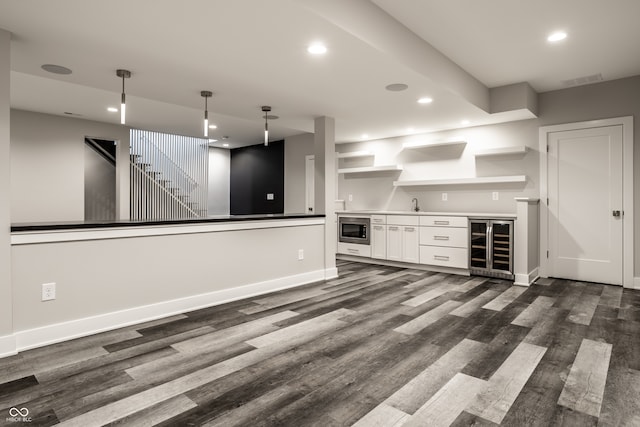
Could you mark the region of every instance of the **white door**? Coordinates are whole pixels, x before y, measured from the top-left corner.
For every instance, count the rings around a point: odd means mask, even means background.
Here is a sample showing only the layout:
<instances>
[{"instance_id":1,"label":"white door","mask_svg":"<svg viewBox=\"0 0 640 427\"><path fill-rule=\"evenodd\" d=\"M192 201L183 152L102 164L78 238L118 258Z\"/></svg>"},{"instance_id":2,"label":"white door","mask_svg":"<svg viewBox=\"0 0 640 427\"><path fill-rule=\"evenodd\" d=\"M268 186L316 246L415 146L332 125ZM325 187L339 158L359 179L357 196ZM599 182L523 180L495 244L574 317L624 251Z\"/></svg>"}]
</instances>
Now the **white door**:
<instances>
[{"instance_id":1,"label":"white door","mask_svg":"<svg viewBox=\"0 0 640 427\"><path fill-rule=\"evenodd\" d=\"M623 228L622 213L623 199L623 164L622 125L610 126L548 133L548 186L549 208L548 213L549 275L555 277L612 284L622 285Z\"/></svg>"},{"instance_id":2,"label":"white door","mask_svg":"<svg viewBox=\"0 0 640 427\"><path fill-rule=\"evenodd\" d=\"M305 158L305 209L306 213L310 214L314 214L315 198L314 185L315 163L315 157L312 155L306 155Z\"/></svg>"}]
</instances>

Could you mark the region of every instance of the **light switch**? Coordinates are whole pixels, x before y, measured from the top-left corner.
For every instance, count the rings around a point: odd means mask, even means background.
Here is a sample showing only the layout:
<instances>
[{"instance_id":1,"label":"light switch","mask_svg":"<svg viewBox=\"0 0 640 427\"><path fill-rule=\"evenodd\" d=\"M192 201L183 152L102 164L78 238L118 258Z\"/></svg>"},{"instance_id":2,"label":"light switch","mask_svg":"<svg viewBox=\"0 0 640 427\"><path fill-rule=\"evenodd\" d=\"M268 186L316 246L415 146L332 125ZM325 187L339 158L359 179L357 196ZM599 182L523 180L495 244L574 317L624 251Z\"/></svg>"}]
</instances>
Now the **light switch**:
<instances>
[{"instance_id":1,"label":"light switch","mask_svg":"<svg viewBox=\"0 0 640 427\"><path fill-rule=\"evenodd\" d=\"M267 193L267 200L274 200L274 194L272 193Z\"/></svg>"},{"instance_id":2,"label":"light switch","mask_svg":"<svg viewBox=\"0 0 640 427\"><path fill-rule=\"evenodd\" d=\"M442 201L447 201L448 199L448 194L444 192L442 194Z\"/></svg>"}]
</instances>

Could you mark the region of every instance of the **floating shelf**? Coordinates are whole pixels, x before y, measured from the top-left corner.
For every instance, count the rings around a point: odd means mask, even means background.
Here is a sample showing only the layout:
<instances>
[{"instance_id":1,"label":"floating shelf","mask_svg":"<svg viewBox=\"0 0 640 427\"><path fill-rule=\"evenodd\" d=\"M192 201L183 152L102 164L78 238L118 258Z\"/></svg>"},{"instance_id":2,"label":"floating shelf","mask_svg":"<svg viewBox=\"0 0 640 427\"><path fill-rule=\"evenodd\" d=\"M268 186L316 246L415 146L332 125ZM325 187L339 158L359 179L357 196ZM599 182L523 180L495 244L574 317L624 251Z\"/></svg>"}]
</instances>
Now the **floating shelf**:
<instances>
[{"instance_id":1,"label":"floating shelf","mask_svg":"<svg viewBox=\"0 0 640 427\"><path fill-rule=\"evenodd\" d=\"M387 165L383 166L374 166L362 167L348 168L338 169L338 174L361 173L383 172L390 171L402 171L403 169L401 165Z\"/></svg>"},{"instance_id":2,"label":"floating shelf","mask_svg":"<svg viewBox=\"0 0 640 427\"><path fill-rule=\"evenodd\" d=\"M374 155L372 152L368 151L356 151L352 152L348 152L340 153L338 151L336 158L341 159L348 158L369 157L373 157Z\"/></svg>"},{"instance_id":3,"label":"floating shelf","mask_svg":"<svg viewBox=\"0 0 640 427\"><path fill-rule=\"evenodd\" d=\"M529 148L525 146L514 146L512 147L504 147L482 150L475 153L475 157L484 157L497 156L519 154L525 154Z\"/></svg>"},{"instance_id":4,"label":"floating shelf","mask_svg":"<svg viewBox=\"0 0 640 427\"><path fill-rule=\"evenodd\" d=\"M506 183L522 183L526 182L527 178L525 175L518 175L516 176L506 176L484 177L465 178L453 179L418 180L394 181L393 186L432 186L455 185L493 184Z\"/></svg>"},{"instance_id":5,"label":"floating shelf","mask_svg":"<svg viewBox=\"0 0 640 427\"><path fill-rule=\"evenodd\" d=\"M404 143L402 147L403 150L408 149L414 149L429 148L450 146L464 144L467 142L463 140L448 140L446 141L439 141L422 143Z\"/></svg>"}]
</instances>

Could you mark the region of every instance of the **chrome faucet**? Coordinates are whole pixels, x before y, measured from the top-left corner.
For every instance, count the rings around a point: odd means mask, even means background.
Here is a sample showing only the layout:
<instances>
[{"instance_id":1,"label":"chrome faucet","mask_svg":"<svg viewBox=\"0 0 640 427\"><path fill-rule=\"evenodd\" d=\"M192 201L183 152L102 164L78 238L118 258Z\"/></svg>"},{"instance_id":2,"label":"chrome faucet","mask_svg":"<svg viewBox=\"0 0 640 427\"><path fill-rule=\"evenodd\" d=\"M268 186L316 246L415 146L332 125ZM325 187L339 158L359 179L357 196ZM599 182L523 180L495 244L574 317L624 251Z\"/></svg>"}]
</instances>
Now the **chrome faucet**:
<instances>
[{"instance_id":1,"label":"chrome faucet","mask_svg":"<svg viewBox=\"0 0 640 427\"><path fill-rule=\"evenodd\" d=\"M416 212L418 212L420 209L418 205L418 200L417 198L413 198L412 201L412 210Z\"/></svg>"}]
</instances>

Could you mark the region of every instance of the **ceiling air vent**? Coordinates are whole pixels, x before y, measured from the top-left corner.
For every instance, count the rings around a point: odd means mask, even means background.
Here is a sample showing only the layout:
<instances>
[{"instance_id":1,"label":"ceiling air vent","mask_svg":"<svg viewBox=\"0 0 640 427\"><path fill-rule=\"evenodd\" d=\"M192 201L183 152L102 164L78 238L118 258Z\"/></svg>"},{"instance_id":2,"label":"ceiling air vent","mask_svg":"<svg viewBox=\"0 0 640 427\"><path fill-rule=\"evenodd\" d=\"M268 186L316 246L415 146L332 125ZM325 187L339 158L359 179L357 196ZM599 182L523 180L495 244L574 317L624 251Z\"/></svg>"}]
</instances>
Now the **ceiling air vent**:
<instances>
[{"instance_id":1,"label":"ceiling air vent","mask_svg":"<svg viewBox=\"0 0 640 427\"><path fill-rule=\"evenodd\" d=\"M583 85L590 84L598 82L603 81L602 73L597 73L599 74L595 74L562 81L562 83L565 87L569 87Z\"/></svg>"}]
</instances>

